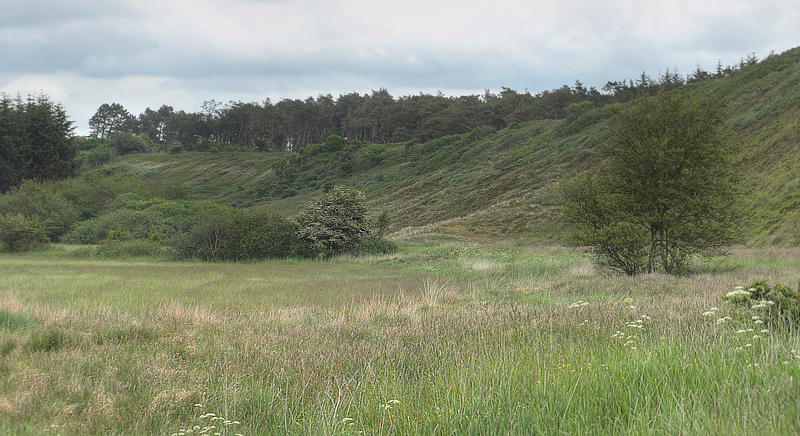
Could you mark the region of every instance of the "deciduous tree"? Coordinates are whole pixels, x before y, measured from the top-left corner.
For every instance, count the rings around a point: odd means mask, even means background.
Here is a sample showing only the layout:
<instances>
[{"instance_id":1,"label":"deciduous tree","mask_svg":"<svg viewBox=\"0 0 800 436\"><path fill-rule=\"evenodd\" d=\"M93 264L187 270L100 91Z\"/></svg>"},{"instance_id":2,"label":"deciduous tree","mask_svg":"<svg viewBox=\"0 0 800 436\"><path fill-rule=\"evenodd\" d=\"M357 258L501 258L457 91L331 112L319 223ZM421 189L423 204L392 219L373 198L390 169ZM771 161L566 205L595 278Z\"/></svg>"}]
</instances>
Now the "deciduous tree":
<instances>
[{"instance_id":1,"label":"deciduous tree","mask_svg":"<svg viewBox=\"0 0 800 436\"><path fill-rule=\"evenodd\" d=\"M95 114L89 121L91 136L102 138L111 138L114 134L132 130L134 118L121 104L117 103L108 104L104 103L98 109Z\"/></svg>"},{"instance_id":2,"label":"deciduous tree","mask_svg":"<svg viewBox=\"0 0 800 436\"><path fill-rule=\"evenodd\" d=\"M600 264L631 275L650 272L680 273L685 271L692 256L717 254L739 239L741 218L737 204L739 197L738 178L733 165L735 148L720 131L726 109L726 103L710 95L702 101L693 101L686 95L659 93L658 97L639 97L628 106L615 110L615 120L610 130L610 142L605 151L607 158L597 176L576 178L565 183L562 193L563 212L577 227L576 243L592 247Z\"/></svg>"}]
</instances>

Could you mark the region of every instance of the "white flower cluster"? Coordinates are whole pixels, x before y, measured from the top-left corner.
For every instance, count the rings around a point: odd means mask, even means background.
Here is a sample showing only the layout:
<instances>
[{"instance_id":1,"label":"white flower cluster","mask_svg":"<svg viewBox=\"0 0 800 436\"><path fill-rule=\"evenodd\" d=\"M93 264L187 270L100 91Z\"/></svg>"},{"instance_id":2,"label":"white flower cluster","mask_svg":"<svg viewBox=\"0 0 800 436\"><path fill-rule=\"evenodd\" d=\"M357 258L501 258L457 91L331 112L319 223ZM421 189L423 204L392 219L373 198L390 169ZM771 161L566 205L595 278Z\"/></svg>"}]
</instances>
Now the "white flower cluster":
<instances>
[{"instance_id":1,"label":"white flower cluster","mask_svg":"<svg viewBox=\"0 0 800 436\"><path fill-rule=\"evenodd\" d=\"M241 424L239 421L233 421L217 415L213 413L205 413L198 418L202 422L198 425L195 425L190 428L181 428L178 433L174 433L170 436L202 435L219 436L229 435L228 429ZM202 408L204 406L200 404L193 405L198 408ZM243 435L237 432L234 436L241 436Z\"/></svg>"},{"instance_id":2,"label":"white flower cluster","mask_svg":"<svg viewBox=\"0 0 800 436\"><path fill-rule=\"evenodd\" d=\"M734 291L725 294L724 299L733 301L734 302L743 302L749 300L751 297L751 292L746 290L741 286L737 286Z\"/></svg>"},{"instance_id":3,"label":"white flower cluster","mask_svg":"<svg viewBox=\"0 0 800 436\"><path fill-rule=\"evenodd\" d=\"M579 308L589 305L589 303L585 301L580 300L576 302L569 305L568 309Z\"/></svg>"}]
</instances>

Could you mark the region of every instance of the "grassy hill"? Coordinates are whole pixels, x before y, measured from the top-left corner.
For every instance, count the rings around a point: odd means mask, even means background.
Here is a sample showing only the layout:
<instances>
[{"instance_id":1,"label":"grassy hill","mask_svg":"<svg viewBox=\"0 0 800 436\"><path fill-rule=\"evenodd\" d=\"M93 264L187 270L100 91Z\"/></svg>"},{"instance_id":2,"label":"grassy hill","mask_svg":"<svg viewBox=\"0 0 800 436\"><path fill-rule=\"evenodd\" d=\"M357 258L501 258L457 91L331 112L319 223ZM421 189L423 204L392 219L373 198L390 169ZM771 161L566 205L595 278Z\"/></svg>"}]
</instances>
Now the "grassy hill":
<instances>
[{"instance_id":1,"label":"grassy hill","mask_svg":"<svg viewBox=\"0 0 800 436\"><path fill-rule=\"evenodd\" d=\"M319 194L326 183L344 184L365 190L376 213L385 209L391 213L396 236L421 237L432 234L474 239L505 239L546 243L562 241L568 233L556 205L558 179L594 169L601 159L600 150L611 115L609 109L588 107L563 120L546 120L515 124L501 131L483 127L467 134L451 136L424 143L362 144L339 139L296 153L201 153L136 155L121 157L108 164L113 172L138 172L143 178L157 182L187 184L196 197L248 208L266 208L287 216L295 215L311 197ZM751 245L800 246L800 47L743 69L731 77L702 81L671 91L699 95L712 91L730 101L730 116L725 126L731 141L741 144L740 167L747 182L749 211L752 218L748 239Z\"/></svg>"}]
</instances>

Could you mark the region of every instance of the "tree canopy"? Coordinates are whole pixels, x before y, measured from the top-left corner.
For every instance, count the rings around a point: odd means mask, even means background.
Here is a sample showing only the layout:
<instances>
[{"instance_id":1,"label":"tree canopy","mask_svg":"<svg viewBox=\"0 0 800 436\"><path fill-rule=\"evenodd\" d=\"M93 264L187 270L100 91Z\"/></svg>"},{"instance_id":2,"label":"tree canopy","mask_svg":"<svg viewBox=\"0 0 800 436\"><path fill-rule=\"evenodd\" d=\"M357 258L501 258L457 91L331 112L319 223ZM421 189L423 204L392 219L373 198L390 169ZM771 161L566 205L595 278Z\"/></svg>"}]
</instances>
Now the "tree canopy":
<instances>
[{"instance_id":1,"label":"tree canopy","mask_svg":"<svg viewBox=\"0 0 800 436\"><path fill-rule=\"evenodd\" d=\"M615 119L610 129L610 144L605 148L606 162L594 177L577 177L565 183L562 193L562 203L566 217L577 226L576 243L591 247L602 265L631 275L659 271L678 273L685 271L692 256L717 254L740 237L738 226L741 220L737 203L739 197L738 180L732 161L736 147L728 142L720 130L727 103L709 95L702 101L692 101L686 94L660 93L655 97L641 96L623 109L614 109Z\"/></svg>"},{"instance_id":2,"label":"tree canopy","mask_svg":"<svg viewBox=\"0 0 800 436\"><path fill-rule=\"evenodd\" d=\"M19 96L13 99L5 94L0 94L0 194L19 184L22 180L29 179L40 181L63 179L73 174L76 168L74 160L77 152L72 143L73 126L61 105L54 103L45 95L29 96L24 100Z\"/></svg>"}]
</instances>

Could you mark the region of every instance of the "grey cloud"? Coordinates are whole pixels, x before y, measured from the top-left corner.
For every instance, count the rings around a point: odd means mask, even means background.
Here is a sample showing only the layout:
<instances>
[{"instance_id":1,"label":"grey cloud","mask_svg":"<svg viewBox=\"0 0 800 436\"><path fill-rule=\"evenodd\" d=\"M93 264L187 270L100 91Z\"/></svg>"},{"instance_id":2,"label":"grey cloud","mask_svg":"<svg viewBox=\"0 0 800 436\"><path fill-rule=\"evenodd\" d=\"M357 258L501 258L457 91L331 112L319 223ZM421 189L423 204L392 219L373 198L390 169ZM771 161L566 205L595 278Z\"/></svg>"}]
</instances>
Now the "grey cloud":
<instances>
[{"instance_id":1,"label":"grey cloud","mask_svg":"<svg viewBox=\"0 0 800 436\"><path fill-rule=\"evenodd\" d=\"M59 71L78 71L91 76L108 74L125 75L125 71L103 71L85 67L88 59L125 58L156 47L156 43L144 36L122 32L106 26L94 26L92 27L62 27L51 29L45 40L13 41L0 41L0 58L14 60L3 64L2 70L30 73L45 73Z\"/></svg>"},{"instance_id":2,"label":"grey cloud","mask_svg":"<svg viewBox=\"0 0 800 436\"><path fill-rule=\"evenodd\" d=\"M135 11L127 2L94 0L8 0L3 2L0 18L0 27L8 27L27 28L35 26L46 26L73 21L95 21L108 18L135 15Z\"/></svg>"}]
</instances>

